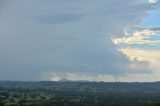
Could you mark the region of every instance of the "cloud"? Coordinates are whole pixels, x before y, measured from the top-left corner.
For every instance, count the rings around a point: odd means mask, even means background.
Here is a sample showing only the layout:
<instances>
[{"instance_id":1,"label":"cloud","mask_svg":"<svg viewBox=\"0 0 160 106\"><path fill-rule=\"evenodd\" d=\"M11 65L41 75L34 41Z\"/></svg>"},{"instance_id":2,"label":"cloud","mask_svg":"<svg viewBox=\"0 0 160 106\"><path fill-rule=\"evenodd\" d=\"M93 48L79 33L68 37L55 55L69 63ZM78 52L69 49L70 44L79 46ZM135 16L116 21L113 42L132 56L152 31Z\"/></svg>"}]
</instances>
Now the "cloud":
<instances>
[{"instance_id":1,"label":"cloud","mask_svg":"<svg viewBox=\"0 0 160 106\"><path fill-rule=\"evenodd\" d=\"M135 28L133 32L134 33L129 34L128 32L124 31L124 33L126 37L117 38L113 38L112 40L115 44L119 46L118 51L119 51L125 55L128 59L130 61L135 62L147 62L148 65L145 66L148 67L153 71L158 70L160 67L160 51L155 47L159 46L160 42L159 37L159 27L149 28L145 28L141 27L143 28ZM147 49L146 48L147 45L150 45ZM122 43L126 45L121 45Z\"/></svg>"},{"instance_id":2,"label":"cloud","mask_svg":"<svg viewBox=\"0 0 160 106\"><path fill-rule=\"evenodd\" d=\"M159 0L148 0L149 2L154 4L155 3Z\"/></svg>"},{"instance_id":3,"label":"cloud","mask_svg":"<svg viewBox=\"0 0 160 106\"><path fill-rule=\"evenodd\" d=\"M106 82L114 81L115 80L114 76L110 75L100 75L102 74L96 75L92 75L80 73L67 73L66 79L75 81L78 80L84 80L88 81L86 80L91 81L108 81Z\"/></svg>"},{"instance_id":4,"label":"cloud","mask_svg":"<svg viewBox=\"0 0 160 106\"><path fill-rule=\"evenodd\" d=\"M137 71L134 73L131 72L133 71L128 72L125 77L118 79L122 81L126 79L129 81L155 81L160 80L158 77L158 75L160 75L159 67L160 69L160 52L158 48L156 47L158 47L160 43L159 36L159 27L154 27L156 28L135 28L132 34L130 34L127 32L124 33L126 37L116 38L112 39L113 42L118 46L117 50L125 55L127 59L131 62L130 64L130 68L135 68L135 70L139 70L141 72L140 70L146 70L145 71L146 72L142 71L142 73L137 73ZM121 45L122 43L126 45ZM149 70L147 73L146 69L147 70ZM149 45L151 46L148 46ZM135 79L137 80L134 80Z\"/></svg>"},{"instance_id":5,"label":"cloud","mask_svg":"<svg viewBox=\"0 0 160 106\"><path fill-rule=\"evenodd\" d=\"M141 20L149 14L149 11L153 9L153 5L149 4L147 0L101 0L103 1L95 0L55 0L53 1L49 0L45 1L41 0L22 0L24 1L17 0L12 1L5 1L5 6L1 7L3 8L0 12L0 34L0 72L3 74L0 74L0 79L5 80L43 80L43 75L47 76L49 75L45 73L55 72L51 74L54 80L65 78L67 73L82 73L83 79L89 78L95 80L105 80L105 77L112 79L112 76L122 76L126 74L129 70L133 70L130 67L130 61L125 57L123 53L117 51L117 46L113 44L110 38L121 38L124 34L123 29L128 26L136 25L141 22ZM75 74L69 74L69 79L80 78ZM144 37L153 37L150 35L148 36L141 36ZM134 68L137 70L141 70L141 68ZM145 40L144 38L139 40Z\"/></svg>"},{"instance_id":6,"label":"cloud","mask_svg":"<svg viewBox=\"0 0 160 106\"><path fill-rule=\"evenodd\" d=\"M44 80L57 81L61 80L62 79L61 76L60 76L56 73L54 72L50 72L52 73L49 73L45 74L47 73L44 74L42 79ZM50 79L49 80L49 78L50 78Z\"/></svg>"},{"instance_id":7,"label":"cloud","mask_svg":"<svg viewBox=\"0 0 160 106\"><path fill-rule=\"evenodd\" d=\"M78 21L86 15L81 14L71 13L65 13L63 14L57 14L46 16L41 16L33 17L33 20L34 18L37 22L38 20L38 23L49 24L60 24L74 22Z\"/></svg>"},{"instance_id":8,"label":"cloud","mask_svg":"<svg viewBox=\"0 0 160 106\"><path fill-rule=\"evenodd\" d=\"M128 34L124 34L128 37L117 38L113 38L112 40L115 44L124 43L129 45L134 44L160 44L160 40L149 40L153 37L158 35L156 34L160 31L146 30L142 30L140 31L135 31L132 35L128 36L126 35Z\"/></svg>"},{"instance_id":9,"label":"cloud","mask_svg":"<svg viewBox=\"0 0 160 106\"><path fill-rule=\"evenodd\" d=\"M54 75L49 77L48 78L47 80L56 81L60 80L65 79L73 81L94 81L101 82L99 81L110 82L151 82L160 80L159 76L160 74L159 72L153 73L147 74L149 73L144 73L138 74L140 73L136 74L138 73L128 73L122 76L116 76L108 74L96 74L92 75L94 74L90 75L92 74L81 73L77 72L79 73L74 72L76 73L67 73L65 77L60 75L60 74L53 72L55 74L51 74ZM154 79L153 77L154 75ZM45 80L47 79L43 79Z\"/></svg>"},{"instance_id":10,"label":"cloud","mask_svg":"<svg viewBox=\"0 0 160 106\"><path fill-rule=\"evenodd\" d=\"M149 67L151 67L153 71L154 70L158 70L160 67L160 51L158 50L148 50L133 48L122 48L118 50L120 51L124 54L125 54L127 58L131 61L147 62L149 63Z\"/></svg>"}]
</instances>

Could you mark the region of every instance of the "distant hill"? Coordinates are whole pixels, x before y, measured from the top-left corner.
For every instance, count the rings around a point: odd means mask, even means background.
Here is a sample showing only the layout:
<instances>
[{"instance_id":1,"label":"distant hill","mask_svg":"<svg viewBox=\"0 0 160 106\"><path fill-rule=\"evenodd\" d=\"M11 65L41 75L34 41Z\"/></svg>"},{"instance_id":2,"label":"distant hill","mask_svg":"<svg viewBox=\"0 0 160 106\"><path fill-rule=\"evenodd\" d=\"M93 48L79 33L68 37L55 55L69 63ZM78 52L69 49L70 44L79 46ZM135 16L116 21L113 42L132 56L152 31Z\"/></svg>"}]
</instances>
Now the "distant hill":
<instances>
[{"instance_id":1,"label":"distant hill","mask_svg":"<svg viewBox=\"0 0 160 106\"><path fill-rule=\"evenodd\" d=\"M57 82L90 82L92 81L82 80L70 80L66 79L62 79Z\"/></svg>"}]
</instances>

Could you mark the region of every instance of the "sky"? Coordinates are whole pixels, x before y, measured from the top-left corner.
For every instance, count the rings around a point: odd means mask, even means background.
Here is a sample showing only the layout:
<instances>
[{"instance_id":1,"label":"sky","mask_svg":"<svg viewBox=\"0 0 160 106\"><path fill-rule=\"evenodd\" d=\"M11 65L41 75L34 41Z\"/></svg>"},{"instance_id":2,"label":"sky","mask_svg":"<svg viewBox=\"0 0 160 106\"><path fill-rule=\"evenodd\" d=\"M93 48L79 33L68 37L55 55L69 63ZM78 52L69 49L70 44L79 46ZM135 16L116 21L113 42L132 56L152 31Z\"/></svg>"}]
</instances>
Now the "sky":
<instances>
[{"instance_id":1,"label":"sky","mask_svg":"<svg viewBox=\"0 0 160 106\"><path fill-rule=\"evenodd\" d=\"M0 0L0 75L0 80L29 81L40 81L44 80L51 81L56 81L64 79L73 80L104 81L107 82L123 81L121 82L145 82L160 81L160 20L160 1L156 0Z\"/></svg>"}]
</instances>

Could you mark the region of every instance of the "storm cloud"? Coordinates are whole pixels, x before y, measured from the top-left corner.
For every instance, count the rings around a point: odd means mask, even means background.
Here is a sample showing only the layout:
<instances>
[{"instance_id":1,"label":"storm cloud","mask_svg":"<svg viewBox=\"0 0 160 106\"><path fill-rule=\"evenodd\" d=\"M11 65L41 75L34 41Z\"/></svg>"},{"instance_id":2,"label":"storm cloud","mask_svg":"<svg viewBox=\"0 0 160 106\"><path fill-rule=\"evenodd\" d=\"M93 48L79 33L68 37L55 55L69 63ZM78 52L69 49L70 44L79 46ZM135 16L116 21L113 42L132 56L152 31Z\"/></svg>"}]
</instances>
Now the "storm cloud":
<instances>
[{"instance_id":1,"label":"storm cloud","mask_svg":"<svg viewBox=\"0 0 160 106\"><path fill-rule=\"evenodd\" d=\"M131 63L125 55L117 50L117 46L112 42L112 38L120 37L124 37L124 29L127 27L134 26L140 23L144 17L148 16L150 11L154 9L153 4L148 2L148 0L100 0L44 0L14 0L10 1L5 1L0 5L2 5L0 13L0 76L0 80L57 80L65 78L73 80L98 80L113 81L118 80L123 81L127 75L129 73L135 70L132 81L137 74L141 73L142 68L135 68L131 67ZM83 76L82 79L74 78L79 75ZM150 69L146 69L146 73L148 73ZM147 64L144 61L142 64Z\"/></svg>"}]
</instances>

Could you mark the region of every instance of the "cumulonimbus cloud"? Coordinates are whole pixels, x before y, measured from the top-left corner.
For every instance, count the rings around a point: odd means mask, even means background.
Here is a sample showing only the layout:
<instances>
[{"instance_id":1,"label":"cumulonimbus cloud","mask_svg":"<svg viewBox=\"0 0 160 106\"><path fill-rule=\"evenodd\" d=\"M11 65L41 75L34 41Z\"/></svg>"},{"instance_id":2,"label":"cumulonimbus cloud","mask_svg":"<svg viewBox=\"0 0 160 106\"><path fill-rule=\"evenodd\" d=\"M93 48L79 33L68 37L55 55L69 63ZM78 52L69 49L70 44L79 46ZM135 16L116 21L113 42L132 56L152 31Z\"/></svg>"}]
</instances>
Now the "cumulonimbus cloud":
<instances>
[{"instance_id":1,"label":"cumulonimbus cloud","mask_svg":"<svg viewBox=\"0 0 160 106\"><path fill-rule=\"evenodd\" d=\"M109 37L122 36L123 28L129 25L130 26L135 25L141 21L147 15L149 11L153 9L153 5L149 4L147 0L78 0L12 0L14 1L5 0L4 4L1 8L0 15L0 51L0 80L33 80L42 79L40 74L49 75L44 74L52 72L52 78L48 77L48 80L58 80L62 78L66 75L70 79L74 77L79 78L77 74L65 74L68 73L75 73L80 72L84 74L82 79L86 79L87 75L85 74L89 73L90 77L99 80L107 80L107 77L112 79L112 76L121 75L126 73L129 69L126 68L129 63L127 59L121 53L117 52L116 48ZM135 39L142 40L141 43L146 39L131 37L130 41L125 37L127 43L134 43L133 38ZM120 44L125 42L120 39L117 43ZM62 76L58 76L57 73L62 73ZM91 74L95 73L94 74L98 73L96 77ZM149 41L145 41L146 42L152 43L154 42ZM153 37L151 35L146 37ZM112 75L111 78L108 74ZM103 74L107 74L104 77Z\"/></svg>"}]
</instances>

